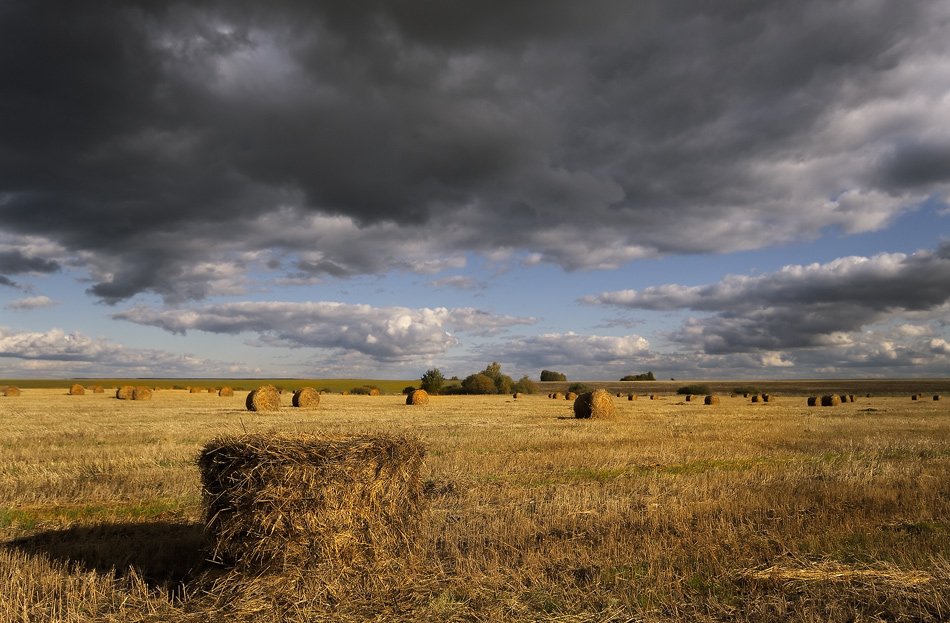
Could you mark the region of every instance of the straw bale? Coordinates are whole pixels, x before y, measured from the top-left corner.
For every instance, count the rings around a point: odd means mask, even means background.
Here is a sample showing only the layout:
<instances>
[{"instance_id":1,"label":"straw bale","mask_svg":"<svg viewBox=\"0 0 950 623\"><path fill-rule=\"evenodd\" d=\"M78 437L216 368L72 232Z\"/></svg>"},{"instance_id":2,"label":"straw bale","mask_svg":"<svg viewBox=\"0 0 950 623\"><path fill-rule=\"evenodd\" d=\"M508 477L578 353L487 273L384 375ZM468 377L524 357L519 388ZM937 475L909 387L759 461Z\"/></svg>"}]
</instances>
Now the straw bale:
<instances>
[{"instance_id":1,"label":"straw bale","mask_svg":"<svg viewBox=\"0 0 950 623\"><path fill-rule=\"evenodd\" d=\"M650 400L658 400L659 398L659 396L655 394L651 394L653 395L650 395Z\"/></svg>"},{"instance_id":2,"label":"straw bale","mask_svg":"<svg viewBox=\"0 0 950 623\"><path fill-rule=\"evenodd\" d=\"M217 389L213 387L209 387L207 390L207 393L211 393L212 394L217 393Z\"/></svg>"},{"instance_id":3,"label":"straw bale","mask_svg":"<svg viewBox=\"0 0 950 623\"><path fill-rule=\"evenodd\" d=\"M597 389L592 391L583 393L574 400L573 409L576 418L581 419L612 419L616 417L616 410L610 395L605 389Z\"/></svg>"},{"instance_id":4,"label":"straw bale","mask_svg":"<svg viewBox=\"0 0 950 623\"><path fill-rule=\"evenodd\" d=\"M574 392L568 392L565 396L565 400L572 401L577 399L578 398L578 394Z\"/></svg>"},{"instance_id":5,"label":"straw bale","mask_svg":"<svg viewBox=\"0 0 950 623\"><path fill-rule=\"evenodd\" d=\"M840 396L836 395L824 395L821 399L821 406L836 406L841 404Z\"/></svg>"},{"instance_id":6,"label":"straw bale","mask_svg":"<svg viewBox=\"0 0 950 623\"><path fill-rule=\"evenodd\" d=\"M940 395L934 395L933 398L934 401L939 401L942 399Z\"/></svg>"},{"instance_id":7,"label":"straw bale","mask_svg":"<svg viewBox=\"0 0 950 623\"><path fill-rule=\"evenodd\" d=\"M554 392L551 397L556 400L559 400L564 399L564 394L560 392Z\"/></svg>"},{"instance_id":8,"label":"straw bale","mask_svg":"<svg viewBox=\"0 0 950 623\"><path fill-rule=\"evenodd\" d=\"M761 402L762 400L762 396L758 394L751 396L751 402L756 403Z\"/></svg>"},{"instance_id":9,"label":"straw bale","mask_svg":"<svg viewBox=\"0 0 950 623\"><path fill-rule=\"evenodd\" d=\"M516 392L513 394L513 398L516 399L520 399L522 396L522 394L518 392Z\"/></svg>"},{"instance_id":10,"label":"straw bale","mask_svg":"<svg viewBox=\"0 0 950 623\"><path fill-rule=\"evenodd\" d=\"M4 396L13 397L20 396L21 392L19 388L15 386L11 385L4 388Z\"/></svg>"},{"instance_id":11,"label":"straw bale","mask_svg":"<svg viewBox=\"0 0 950 623\"><path fill-rule=\"evenodd\" d=\"M116 392L116 399L129 400L133 399L133 393L136 387L129 385L125 385L118 388Z\"/></svg>"},{"instance_id":12,"label":"straw bale","mask_svg":"<svg viewBox=\"0 0 950 623\"><path fill-rule=\"evenodd\" d=\"M294 392L292 399L292 404L294 407L305 408L315 408L320 406L320 394L314 387L304 387Z\"/></svg>"},{"instance_id":13,"label":"straw bale","mask_svg":"<svg viewBox=\"0 0 950 623\"><path fill-rule=\"evenodd\" d=\"M413 437L357 436L268 433L219 438L208 443L198 457L205 508L206 533L212 559L254 573L331 567L334 572L413 554L416 531L426 506L420 474L425 452L419 441Z\"/></svg>"},{"instance_id":14,"label":"straw bale","mask_svg":"<svg viewBox=\"0 0 950 623\"><path fill-rule=\"evenodd\" d=\"M373 388L372 388L369 393L369 396L378 396L381 394L380 393L379 389Z\"/></svg>"},{"instance_id":15,"label":"straw bale","mask_svg":"<svg viewBox=\"0 0 950 623\"><path fill-rule=\"evenodd\" d=\"M134 388L132 395L132 400L144 401L151 400L153 392L153 390L146 386L139 386Z\"/></svg>"},{"instance_id":16,"label":"straw bale","mask_svg":"<svg viewBox=\"0 0 950 623\"><path fill-rule=\"evenodd\" d=\"M634 393L629 393L627 399L628 397L628 401L633 401L637 400L637 395Z\"/></svg>"},{"instance_id":17,"label":"straw bale","mask_svg":"<svg viewBox=\"0 0 950 623\"><path fill-rule=\"evenodd\" d=\"M762 394L762 401L767 403L770 402L774 402L774 397L769 394Z\"/></svg>"},{"instance_id":18,"label":"straw bale","mask_svg":"<svg viewBox=\"0 0 950 623\"><path fill-rule=\"evenodd\" d=\"M94 393L100 394L98 393L103 393L105 392L104 388L100 385L95 385L90 388Z\"/></svg>"},{"instance_id":19,"label":"straw bale","mask_svg":"<svg viewBox=\"0 0 950 623\"><path fill-rule=\"evenodd\" d=\"M204 390L202 388L198 387L191 387L189 391L191 392L189 393L203 393Z\"/></svg>"},{"instance_id":20,"label":"straw bale","mask_svg":"<svg viewBox=\"0 0 950 623\"><path fill-rule=\"evenodd\" d=\"M218 394L221 397L229 397L233 396L234 392L232 388L227 386L225 386L219 389Z\"/></svg>"},{"instance_id":21,"label":"straw bale","mask_svg":"<svg viewBox=\"0 0 950 623\"><path fill-rule=\"evenodd\" d=\"M259 387L248 393L246 400L246 409L249 411L260 412L275 411L279 410L281 402L278 390L272 385L268 385Z\"/></svg>"},{"instance_id":22,"label":"straw bale","mask_svg":"<svg viewBox=\"0 0 950 623\"><path fill-rule=\"evenodd\" d=\"M425 405L429 403L429 395L425 390L417 389L411 392L407 395L406 404L409 405Z\"/></svg>"},{"instance_id":23,"label":"straw bale","mask_svg":"<svg viewBox=\"0 0 950 623\"><path fill-rule=\"evenodd\" d=\"M693 396L691 395L686 395L685 397L685 401L688 402L692 402L693 400Z\"/></svg>"},{"instance_id":24,"label":"straw bale","mask_svg":"<svg viewBox=\"0 0 950 623\"><path fill-rule=\"evenodd\" d=\"M69 395L85 395L85 388L81 385L75 384L70 387L69 391Z\"/></svg>"},{"instance_id":25,"label":"straw bale","mask_svg":"<svg viewBox=\"0 0 950 623\"><path fill-rule=\"evenodd\" d=\"M817 406L818 404L818 397L809 397L807 400L807 405L810 406Z\"/></svg>"},{"instance_id":26,"label":"straw bale","mask_svg":"<svg viewBox=\"0 0 950 623\"><path fill-rule=\"evenodd\" d=\"M707 395L704 400L704 404L709 405L716 405L720 404L720 397L713 395Z\"/></svg>"}]
</instances>

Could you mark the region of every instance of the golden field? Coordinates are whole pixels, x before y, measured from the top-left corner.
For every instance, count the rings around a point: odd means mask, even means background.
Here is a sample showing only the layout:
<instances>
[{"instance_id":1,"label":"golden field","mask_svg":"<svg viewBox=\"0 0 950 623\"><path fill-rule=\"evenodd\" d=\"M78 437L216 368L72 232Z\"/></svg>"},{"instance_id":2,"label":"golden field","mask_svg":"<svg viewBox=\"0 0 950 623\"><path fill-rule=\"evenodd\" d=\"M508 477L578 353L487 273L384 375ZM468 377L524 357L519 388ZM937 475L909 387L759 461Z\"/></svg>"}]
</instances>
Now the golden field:
<instances>
[{"instance_id":1,"label":"golden field","mask_svg":"<svg viewBox=\"0 0 950 623\"><path fill-rule=\"evenodd\" d=\"M831 407L807 407L805 396L835 391L835 385L747 382L713 385L722 402L707 406L670 393L683 382L607 386L624 395L614 398L619 417L611 420L574 420L570 402L539 396L433 396L427 406L407 406L403 396L323 396L318 410L292 409L288 392L278 413L258 414L244 410L245 391L231 396L161 389L148 401L117 401L114 391L67 396L67 388L23 388L21 396L0 397L0 622L25 621L789 621L950 621L950 392L944 379L924 382L836 382L842 393L860 393L855 402ZM412 435L428 450L422 473L428 506L416 536L420 555L392 573L371 578L339 599L270 600L260 590L224 600L209 582L202 530L202 497L196 458L204 444L223 435L274 431ZM776 396L774 402L758 403L727 393L731 385L753 385ZM639 400L627 401L626 391L638 391Z\"/></svg>"}]
</instances>

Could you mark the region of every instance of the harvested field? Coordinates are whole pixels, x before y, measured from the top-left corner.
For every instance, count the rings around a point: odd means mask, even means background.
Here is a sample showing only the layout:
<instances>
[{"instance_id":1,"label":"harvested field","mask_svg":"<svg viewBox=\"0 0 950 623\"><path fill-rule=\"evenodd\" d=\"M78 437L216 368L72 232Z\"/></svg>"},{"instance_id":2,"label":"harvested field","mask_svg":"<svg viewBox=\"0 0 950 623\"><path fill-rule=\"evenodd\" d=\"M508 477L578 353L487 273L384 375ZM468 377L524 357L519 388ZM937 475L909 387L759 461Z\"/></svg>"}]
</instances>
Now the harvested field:
<instances>
[{"instance_id":1,"label":"harvested field","mask_svg":"<svg viewBox=\"0 0 950 623\"><path fill-rule=\"evenodd\" d=\"M538 395L432 396L426 409L407 408L404 396L323 395L319 421L287 407L263 417L248 416L242 396L209 399L181 390L162 390L149 401L116 401L110 393L68 397L62 387L30 390L15 399L0 398L0 621L258 621L651 621L943 621L950 612L950 407L947 401L909 400L914 391L809 409L806 397L834 391L782 395L778 402L754 405L746 398L721 395L717 408L669 399L634 401L612 397L615 419L575 419L571 403ZM286 565L267 565L260 572L212 565L204 533L207 509L197 458L210 441L260 435L391 438L417 437L427 453L418 468L424 499L412 508L413 556L380 557L354 567L340 557L336 584L322 581L297 540ZM297 530L269 516L255 532Z\"/></svg>"}]
</instances>

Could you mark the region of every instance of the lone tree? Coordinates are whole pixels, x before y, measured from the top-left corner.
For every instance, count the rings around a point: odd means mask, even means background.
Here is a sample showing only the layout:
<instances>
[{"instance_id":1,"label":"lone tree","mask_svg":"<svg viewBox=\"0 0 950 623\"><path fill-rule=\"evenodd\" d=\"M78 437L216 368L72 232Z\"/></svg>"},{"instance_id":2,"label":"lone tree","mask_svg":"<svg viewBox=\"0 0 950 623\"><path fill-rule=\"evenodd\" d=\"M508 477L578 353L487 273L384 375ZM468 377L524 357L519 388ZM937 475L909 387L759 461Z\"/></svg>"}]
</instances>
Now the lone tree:
<instances>
[{"instance_id":1,"label":"lone tree","mask_svg":"<svg viewBox=\"0 0 950 623\"><path fill-rule=\"evenodd\" d=\"M540 378L541 381L566 381L566 375L554 371L546 370L546 369L541 371Z\"/></svg>"},{"instance_id":2,"label":"lone tree","mask_svg":"<svg viewBox=\"0 0 950 623\"><path fill-rule=\"evenodd\" d=\"M419 388L424 390L429 394L439 394L443 388L445 383L445 378L438 368L432 368L422 375Z\"/></svg>"},{"instance_id":3,"label":"lone tree","mask_svg":"<svg viewBox=\"0 0 950 623\"><path fill-rule=\"evenodd\" d=\"M466 393L473 394L492 394L497 393L495 385L491 378L484 374L474 374L467 377L462 381L461 386Z\"/></svg>"}]
</instances>

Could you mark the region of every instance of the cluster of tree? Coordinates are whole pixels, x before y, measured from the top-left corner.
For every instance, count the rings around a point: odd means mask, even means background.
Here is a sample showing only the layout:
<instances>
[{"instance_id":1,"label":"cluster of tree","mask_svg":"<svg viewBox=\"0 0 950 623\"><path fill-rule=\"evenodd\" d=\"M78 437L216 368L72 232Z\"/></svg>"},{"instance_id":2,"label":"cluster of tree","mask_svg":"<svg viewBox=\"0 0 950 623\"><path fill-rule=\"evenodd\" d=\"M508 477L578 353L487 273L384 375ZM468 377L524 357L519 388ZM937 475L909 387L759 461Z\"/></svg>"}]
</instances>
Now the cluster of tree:
<instances>
[{"instance_id":1,"label":"cluster of tree","mask_svg":"<svg viewBox=\"0 0 950 623\"><path fill-rule=\"evenodd\" d=\"M431 394L450 393L473 394L504 394L517 392L528 394L534 394L538 392L538 385L525 374L518 382L513 381L511 377L502 373L500 363L494 362L481 372L467 376L459 385L446 386L446 380L443 374L436 368L429 370L421 377L420 388Z\"/></svg>"},{"instance_id":2,"label":"cluster of tree","mask_svg":"<svg viewBox=\"0 0 950 623\"><path fill-rule=\"evenodd\" d=\"M619 381L654 381L656 380L652 371L641 374L629 375L622 377Z\"/></svg>"},{"instance_id":3,"label":"cluster of tree","mask_svg":"<svg viewBox=\"0 0 950 623\"><path fill-rule=\"evenodd\" d=\"M554 371L546 370L546 369L541 371L540 378L541 381L566 381L566 375Z\"/></svg>"}]
</instances>

